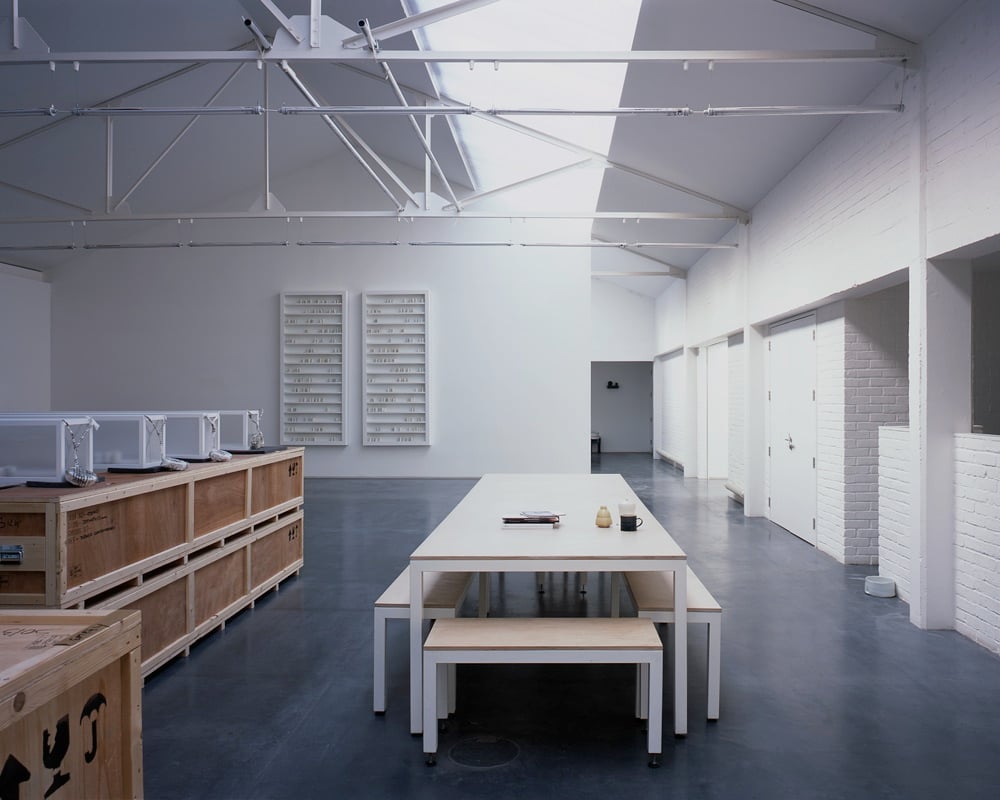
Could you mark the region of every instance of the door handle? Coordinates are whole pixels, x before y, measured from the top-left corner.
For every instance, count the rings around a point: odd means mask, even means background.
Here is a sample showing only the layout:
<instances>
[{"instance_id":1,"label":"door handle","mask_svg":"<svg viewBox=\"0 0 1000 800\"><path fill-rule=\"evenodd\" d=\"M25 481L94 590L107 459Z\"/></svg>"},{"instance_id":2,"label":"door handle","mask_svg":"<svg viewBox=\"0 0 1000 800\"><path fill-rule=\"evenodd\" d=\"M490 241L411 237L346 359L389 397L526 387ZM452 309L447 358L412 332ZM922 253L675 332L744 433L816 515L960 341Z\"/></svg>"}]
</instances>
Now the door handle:
<instances>
[{"instance_id":1,"label":"door handle","mask_svg":"<svg viewBox=\"0 0 1000 800\"><path fill-rule=\"evenodd\" d=\"M786 442L788 446L789 451L790 450L794 449L794 446L791 434L788 434L785 439Z\"/></svg>"}]
</instances>

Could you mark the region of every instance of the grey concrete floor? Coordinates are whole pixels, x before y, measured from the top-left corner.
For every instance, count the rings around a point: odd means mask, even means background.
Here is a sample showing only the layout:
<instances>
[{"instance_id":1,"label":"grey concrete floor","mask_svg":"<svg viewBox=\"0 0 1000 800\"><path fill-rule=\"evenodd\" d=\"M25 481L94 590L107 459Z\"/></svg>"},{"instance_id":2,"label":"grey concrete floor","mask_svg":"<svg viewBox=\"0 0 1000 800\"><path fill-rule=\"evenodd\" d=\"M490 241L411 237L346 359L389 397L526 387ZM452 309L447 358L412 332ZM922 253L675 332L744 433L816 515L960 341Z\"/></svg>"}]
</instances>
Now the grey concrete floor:
<instances>
[{"instance_id":1,"label":"grey concrete floor","mask_svg":"<svg viewBox=\"0 0 1000 800\"><path fill-rule=\"evenodd\" d=\"M721 720L705 721L705 626L691 626L690 735L680 740L669 735L670 697L662 768L646 767L645 737L632 717L634 674L629 666L464 666L459 669L458 711L441 738L437 767L424 766L421 739L408 734L407 625L390 622L390 694L386 716L371 713L372 602L407 563L408 555L474 484L472 480L307 479L305 556L303 572L148 679L143 693L145 793L150 800L284 798L764 798L1000 798L1000 659L952 631L921 631L910 624L906 603L864 595L863 579L875 569L843 566L764 519L746 519L719 482L687 479L663 463L638 454L605 454L592 458L593 471L621 473L687 552L693 568L724 607ZM544 595L535 592L532 575L509 575L492 583L494 613L563 615L607 613L609 582L591 574L585 595L575 574L550 574Z\"/></svg>"}]
</instances>

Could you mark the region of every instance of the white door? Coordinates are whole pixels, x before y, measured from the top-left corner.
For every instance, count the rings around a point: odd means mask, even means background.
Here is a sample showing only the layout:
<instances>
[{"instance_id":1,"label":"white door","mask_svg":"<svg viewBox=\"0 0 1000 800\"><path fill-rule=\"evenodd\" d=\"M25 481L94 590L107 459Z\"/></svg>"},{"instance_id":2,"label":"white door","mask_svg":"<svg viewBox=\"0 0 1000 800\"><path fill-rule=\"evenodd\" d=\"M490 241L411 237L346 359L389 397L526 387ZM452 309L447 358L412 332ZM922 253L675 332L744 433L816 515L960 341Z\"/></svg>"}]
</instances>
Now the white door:
<instances>
[{"instance_id":1,"label":"white door","mask_svg":"<svg viewBox=\"0 0 1000 800\"><path fill-rule=\"evenodd\" d=\"M816 437L817 427L815 391L816 379L815 314L771 326L769 338L768 398L769 426L769 516L771 520L811 544L816 545Z\"/></svg>"}]
</instances>

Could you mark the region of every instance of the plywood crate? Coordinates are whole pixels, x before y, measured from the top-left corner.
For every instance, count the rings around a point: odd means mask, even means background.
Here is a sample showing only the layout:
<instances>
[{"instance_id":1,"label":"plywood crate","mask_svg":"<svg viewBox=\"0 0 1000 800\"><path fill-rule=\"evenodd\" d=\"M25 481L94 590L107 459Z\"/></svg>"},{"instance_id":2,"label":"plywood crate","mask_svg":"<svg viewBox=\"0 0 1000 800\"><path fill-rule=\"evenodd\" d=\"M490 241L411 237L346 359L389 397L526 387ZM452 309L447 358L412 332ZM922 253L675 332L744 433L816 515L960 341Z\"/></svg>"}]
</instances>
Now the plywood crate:
<instances>
[{"instance_id":1,"label":"plywood crate","mask_svg":"<svg viewBox=\"0 0 1000 800\"><path fill-rule=\"evenodd\" d=\"M109 473L102 487L72 492L15 488L0 492L0 556L5 548L18 549L20 561L0 562L0 606L18 605L106 609L135 608L142 611L147 622L143 656L144 675L188 648L191 644L302 567L302 448L289 448L283 451L234 457L230 462L192 464L185 472L166 472L145 476ZM277 539L256 545L280 531L287 541L290 526L295 526L292 546L275 555ZM269 565L254 568L255 555ZM260 585L253 577L269 571Z\"/></svg>"},{"instance_id":2,"label":"plywood crate","mask_svg":"<svg viewBox=\"0 0 1000 800\"><path fill-rule=\"evenodd\" d=\"M0 773L0 791L4 797L21 799L51 797L63 800L99 800L103 798L138 798L143 796L142 773L140 639L140 615L133 611L70 611L24 610L0 612L0 746L5 760Z\"/></svg>"}]
</instances>

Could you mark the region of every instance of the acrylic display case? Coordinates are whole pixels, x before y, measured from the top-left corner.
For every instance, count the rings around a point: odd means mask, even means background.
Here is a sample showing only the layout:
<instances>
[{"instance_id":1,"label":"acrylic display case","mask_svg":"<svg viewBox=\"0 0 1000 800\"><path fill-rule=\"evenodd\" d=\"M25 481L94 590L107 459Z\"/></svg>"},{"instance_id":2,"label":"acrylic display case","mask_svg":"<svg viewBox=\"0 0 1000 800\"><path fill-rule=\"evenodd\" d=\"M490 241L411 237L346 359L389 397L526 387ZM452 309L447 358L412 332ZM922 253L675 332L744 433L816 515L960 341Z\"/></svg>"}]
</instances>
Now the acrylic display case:
<instances>
[{"instance_id":1,"label":"acrylic display case","mask_svg":"<svg viewBox=\"0 0 1000 800\"><path fill-rule=\"evenodd\" d=\"M61 485L65 483L65 472L76 465L86 470L93 471L93 440L95 421L89 416L0 415L0 486L34 483Z\"/></svg>"},{"instance_id":2,"label":"acrylic display case","mask_svg":"<svg viewBox=\"0 0 1000 800\"><path fill-rule=\"evenodd\" d=\"M166 431L165 440L167 456L188 461L202 461L209 460L211 450L220 448L220 417L218 411L159 411L155 413L166 417Z\"/></svg>"},{"instance_id":3,"label":"acrylic display case","mask_svg":"<svg viewBox=\"0 0 1000 800\"><path fill-rule=\"evenodd\" d=\"M166 419L165 415L130 413L95 413L91 415L99 425L94 434L94 465L97 470L154 470L160 467L166 455Z\"/></svg>"},{"instance_id":4,"label":"acrylic display case","mask_svg":"<svg viewBox=\"0 0 1000 800\"><path fill-rule=\"evenodd\" d=\"M219 412L220 424L220 440L222 449L231 452L241 452L249 450L259 450L264 444L264 439L261 427L261 410L227 410Z\"/></svg>"}]
</instances>

